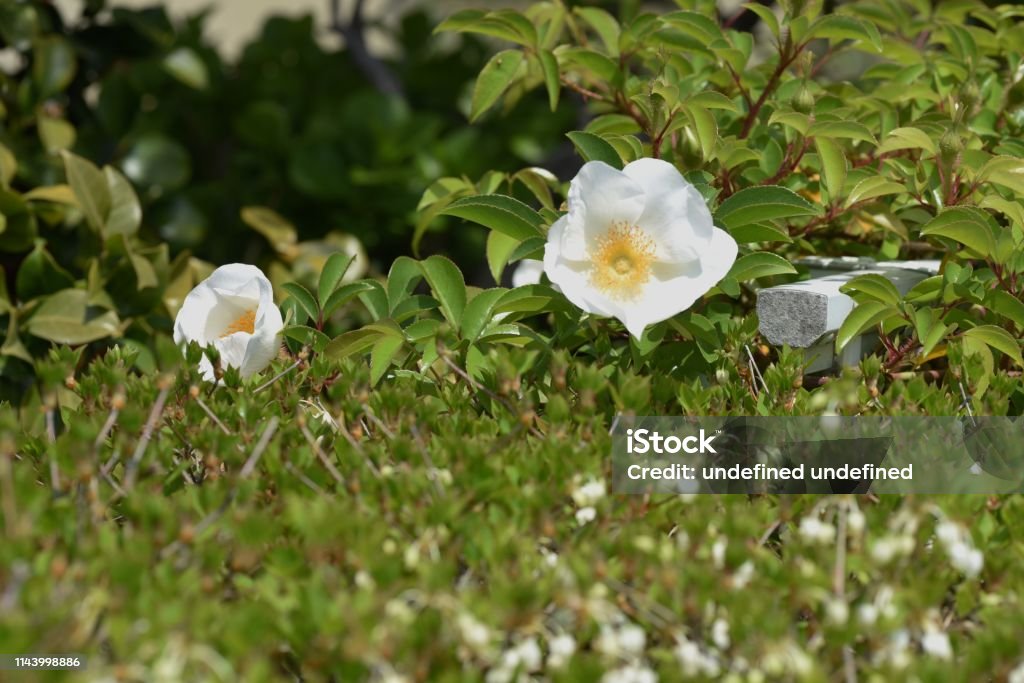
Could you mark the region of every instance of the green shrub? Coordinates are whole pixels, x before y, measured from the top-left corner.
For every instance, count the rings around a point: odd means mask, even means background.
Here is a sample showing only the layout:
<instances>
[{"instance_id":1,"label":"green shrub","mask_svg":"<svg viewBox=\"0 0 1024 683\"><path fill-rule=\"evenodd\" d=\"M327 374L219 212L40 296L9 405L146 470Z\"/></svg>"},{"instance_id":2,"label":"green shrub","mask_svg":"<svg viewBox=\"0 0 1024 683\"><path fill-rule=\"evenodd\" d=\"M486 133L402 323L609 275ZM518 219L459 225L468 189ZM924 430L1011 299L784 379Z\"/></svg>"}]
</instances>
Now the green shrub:
<instances>
[{"instance_id":1,"label":"green shrub","mask_svg":"<svg viewBox=\"0 0 1024 683\"><path fill-rule=\"evenodd\" d=\"M251 206L243 218L271 242L295 281L280 286L287 346L262 376L244 380L230 367L218 385L201 382L198 346L178 350L166 335L171 315L205 264L158 243L134 193L118 172L65 152L67 188L58 174L29 186L4 155L5 240L29 230L10 293L0 299L8 330L0 358L10 402L0 407L1 652L82 652L95 667L81 679L176 680L515 680L520 674L553 680L764 680L1017 680L1022 674L1020 497L610 496L606 489L611 423L621 414L1021 414L1021 194L1020 24L1013 9L970 3L857 2L822 16L820 2L782 2L782 18L751 4L770 36L768 50L718 18L711 3L679 1L679 10L650 15L625 2L620 14L544 1L524 11L459 12L440 30L476 33L511 44L483 66L469 102L475 120L500 103L585 101L589 123L567 135L581 157L618 167L642 157L661 157L685 173L742 250L730 273L688 309L631 336L616 319L585 314L549 283L501 288L508 265L542 256L550 227L563 216L567 185L540 168L445 176L428 186L404 237L427 240L436 219L452 234L487 236L479 255L497 287L442 255L393 258L385 276L356 278L339 242L318 252L323 267L300 269L289 203L315 194L294 177L277 213ZM882 333L882 351L831 377L806 377L803 353L762 344L753 307L758 288L802 277L792 260L808 253L941 258L942 271L902 297L868 276L849 284L858 305L839 334L841 343L864 330ZM32 78L18 85L28 96L65 83ZM57 253L73 234L82 255ZM411 151L385 137L400 161ZM303 127L318 117L305 110L293 123ZM145 26L160 14L126 15ZM256 48L243 57L267 65Z\"/></svg>"}]
</instances>

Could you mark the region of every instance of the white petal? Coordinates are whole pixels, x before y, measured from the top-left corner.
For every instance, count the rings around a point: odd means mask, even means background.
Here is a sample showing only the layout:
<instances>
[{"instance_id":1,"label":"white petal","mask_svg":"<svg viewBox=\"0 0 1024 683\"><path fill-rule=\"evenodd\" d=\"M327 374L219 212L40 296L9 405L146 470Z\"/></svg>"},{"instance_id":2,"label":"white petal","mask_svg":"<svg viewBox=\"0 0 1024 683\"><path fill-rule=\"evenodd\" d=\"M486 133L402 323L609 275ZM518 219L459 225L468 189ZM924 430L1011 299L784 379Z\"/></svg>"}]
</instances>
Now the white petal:
<instances>
[{"instance_id":1,"label":"white petal","mask_svg":"<svg viewBox=\"0 0 1024 683\"><path fill-rule=\"evenodd\" d=\"M265 308L261 308L255 329L255 333L249 341L246 348L244 360L241 366L241 375L246 378L263 370L272 362L277 355L280 347L280 333L283 328L283 321L278 307L272 301Z\"/></svg>"},{"instance_id":2,"label":"white petal","mask_svg":"<svg viewBox=\"0 0 1024 683\"><path fill-rule=\"evenodd\" d=\"M232 367L242 369L245 361L247 348L251 340L254 335L244 332L237 332L218 339L214 343L220 354L221 365L225 368Z\"/></svg>"},{"instance_id":3,"label":"white petal","mask_svg":"<svg viewBox=\"0 0 1024 683\"><path fill-rule=\"evenodd\" d=\"M700 261L682 265L656 264L651 281L645 286L640 298L625 309L625 317L621 318L631 334L639 339L647 325L665 320L689 308L725 276L735 261L738 250L736 241L727 233L715 227L710 246L703 254Z\"/></svg>"},{"instance_id":4,"label":"white petal","mask_svg":"<svg viewBox=\"0 0 1024 683\"><path fill-rule=\"evenodd\" d=\"M622 172L635 181L645 192L644 210L636 223L655 240L657 246L656 257L659 261L672 262L683 262L697 259L710 244L714 228L711 214L702 196L680 173L672 164L659 159L645 158L629 163Z\"/></svg>"},{"instance_id":5,"label":"white petal","mask_svg":"<svg viewBox=\"0 0 1024 683\"><path fill-rule=\"evenodd\" d=\"M564 257L575 260L586 259L589 244L606 233L613 223L623 221L629 224L635 224L644 209L644 189L620 171L603 162L593 161L585 164L571 182L568 197L567 225L562 237L562 252Z\"/></svg>"},{"instance_id":6,"label":"white petal","mask_svg":"<svg viewBox=\"0 0 1024 683\"><path fill-rule=\"evenodd\" d=\"M260 285L265 282L269 287L269 281L258 267L247 264L234 263L218 267L202 284L206 284L210 287L221 290L225 293L233 294L247 297L258 298Z\"/></svg>"},{"instance_id":7,"label":"white petal","mask_svg":"<svg viewBox=\"0 0 1024 683\"><path fill-rule=\"evenodd\" d=\"M181 345L194 340L203 346L207 343L205 331L207 320L211 311L217 303L217 298L214 292L204 282L196 286L185 298L176 316L174 327L174 340L176 344Z\"/></svg>"},{"instance_id":8,"label":"white petal","mask_svg":"<svg viewBox=\"0 0 1024 683\"><path fill-rule=\"evenodd\" d=\"M522 259L518 265L512 275L512 283L513 287L518 287L539 284L544 270L544 265L542 261L531 259Z\"/></svg>"},{"instance_id":9,"label":"white petal","mask_svg":"<svg viewBox=\"0 0 1024 683\"><path fill-rule=\"evenodd\" d=\"M551 226L545 248L544 267L545 273L554 286L561 290L572 303L586 312L604 316L612 316L622 319L624 312L621 305L600 293L590 282L589 272L590 262L565 259L560 249L563 244L562 233L568 227L564 217Z\"/></svg>"}]
</instances>

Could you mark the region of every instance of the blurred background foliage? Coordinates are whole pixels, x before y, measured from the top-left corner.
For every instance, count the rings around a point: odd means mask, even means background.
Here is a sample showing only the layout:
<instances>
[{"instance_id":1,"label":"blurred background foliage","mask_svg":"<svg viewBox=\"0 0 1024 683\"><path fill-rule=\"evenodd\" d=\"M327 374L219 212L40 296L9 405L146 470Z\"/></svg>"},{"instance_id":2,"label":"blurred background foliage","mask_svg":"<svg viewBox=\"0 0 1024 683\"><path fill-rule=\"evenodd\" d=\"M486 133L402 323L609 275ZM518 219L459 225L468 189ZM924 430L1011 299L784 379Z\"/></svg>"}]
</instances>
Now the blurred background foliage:
<instances>
[{"instance_id":1,"label":"blurred background foliage","mask_svg":"<svg viewBox=\"0 0 1024 683\"><path fill-rule=\"evenodd\" d=\"M493 49L475 36L431 37L436 18L415 7L390 24L398 51L385 61L368 54L361 2L352 13L335 6L330 26L316 26L312 17L269 16L256 37L228 59L203 31L208 13L174 19L164 4L138 9L98 0L87 0L66 17L46 0L13 0L0 3L0 265L4 272L0 311L7 334L0 358L3 395L11 399L24 391L33 374L29 364L54 342L81 343L118 337L140 348L142 369L150 365L154 331L167 331L183 295L217 263L241 261L264 265L277 285L292 279L307 280L319 272L327 255L340 249L362 256L350 275L386 268L395 257L411 252L412 226L417 205L428 185L440 177L477 178L485 173L541 164L577 163L563 134L576 115L570 102L552 113L543 94L531 93L475 126L466 125L473 81ZM132 216L130 228L108 230L108 205L90 217L82 203L96 189L83 179L76 196L62 156L67 150L87 160L124 180L118 212ZM448 254L471 274L487 275L481 260L486 231L469 227L458 234L427 232L423 250ZM318 39L325 31L337 33L348 47L328 48ZM52 325L26 325L26 319L48 319L46 314L57 314ZM40 318L39 306L53 300Z\"/></svg>"},{"instance_id":2,"label":"blurred background foliage","mask_svg":"<svg viewBox=\"0 0 1024 683\"><path fill-rule=\"evenodd\" d=\"M11 186L22 190L64 182L58 150L69 149L98 163L116 166L137 188L144 212L143 237L167 242L172 256L186 249L208 262L262 261L273 247L248 229L239 210L248 205L265 205L288 219L304 241L339 231L357 237L380 264L409 251L409 222L419 198L431 180L447 175L480 176L484 171L545 162L573 116L570 106L551 116L544 97L527 97L511 112L470 128L460 107L491 49L474 36L432 41L433 19L423 10L412 10L397 23L398 56L376 65L388 71L398 87L373 82L351 49L328 50L318 43L313 18L271 17L235 60L228 62L204 36L204 14L175 24L163 6L132 10L90 1L78 20L68 24L47 1L14 1L0 9L0 29L11 69L6 69L2 87L3 113L0 141L18 161ZM436 246L459 260L477 263L482 233ZM350 33L361 18L339 17L338 33ZM5 251L20 251L23 245L4 242Z\"/></svg>"}]
</instances>

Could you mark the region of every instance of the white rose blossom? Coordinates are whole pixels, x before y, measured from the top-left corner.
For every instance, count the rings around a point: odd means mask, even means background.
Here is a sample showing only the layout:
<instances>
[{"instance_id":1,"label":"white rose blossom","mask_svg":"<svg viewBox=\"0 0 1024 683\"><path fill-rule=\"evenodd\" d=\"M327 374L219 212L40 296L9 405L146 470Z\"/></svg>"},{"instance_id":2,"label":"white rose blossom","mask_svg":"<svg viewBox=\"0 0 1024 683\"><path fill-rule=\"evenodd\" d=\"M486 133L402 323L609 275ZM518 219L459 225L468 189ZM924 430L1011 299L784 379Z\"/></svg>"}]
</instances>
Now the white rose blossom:
<instances>
[{"instance_id":1,"label":"white rose blossom","mask_svg":"<svg viewBox=\"0 0 1024 683\"><path fill-rule=\"evenodd\" d=\"M549 231L544 256L544 271L573 304L589 313L618 318L633 336L640 337L647 326L665 320L689 308L726 275L737 257L737 244L729 234L714 226L710 212L702 196L669 162L645 157L631 163L620 171L598 160L586 163L571 183L568 198L568 213L555 222Z\"/></svg>"},{"instance_id":2,"label":"white rose blossom","mask_svg":"<svg viewBox=\"0 0 1024 683\"><path fill-rule=\"evenodd\" d=\"M219 353L222 367L235 367L246 378L265 369L278 353L283 322L280 310L274 302L271 283L258 267L244 264L228 264L218 268L187 295L176 317L174 329L174 342L181 345L194 341L203 346L213 345ZM215 381L213 364L204 354L199 367L204 379L208 381Z\"/></svg>"}]
</instances>

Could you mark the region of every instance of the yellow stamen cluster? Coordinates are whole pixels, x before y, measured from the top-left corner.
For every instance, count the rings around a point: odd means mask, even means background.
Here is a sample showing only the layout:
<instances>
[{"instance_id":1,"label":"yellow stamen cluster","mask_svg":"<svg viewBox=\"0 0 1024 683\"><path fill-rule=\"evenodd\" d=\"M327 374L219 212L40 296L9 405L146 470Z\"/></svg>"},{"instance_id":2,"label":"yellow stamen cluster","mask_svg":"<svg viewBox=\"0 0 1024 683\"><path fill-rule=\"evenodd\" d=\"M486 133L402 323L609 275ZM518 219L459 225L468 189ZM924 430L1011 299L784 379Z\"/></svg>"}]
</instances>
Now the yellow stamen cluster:
<instances>
[{"instance_id":1,"label":"yellow stamen cluster","mask_svg":"<svg viewBox=\"0 0 1024 683\"><path fill-rule=\"evenodd\" d=\"M617 221L597 243L591 254L592 265L591 282L594 286L612 298L619 300L631 300L638 297L651 276L651 269L655 255L655 243L640 227Z\"/></svg>"},{"instance_id":2,"label":"yellow stamen cluster","mask_svg":"<svg viewBox=\"0 0 1024 683\"><path fill-rule=\"evenodd\" d=\"M227 327L225 332L221 335L221 338L226 337L239 332L245 332L251 334L254 332L256 314L256 310L248 310L231 323Z\"/></svg>"}]
</instances>

